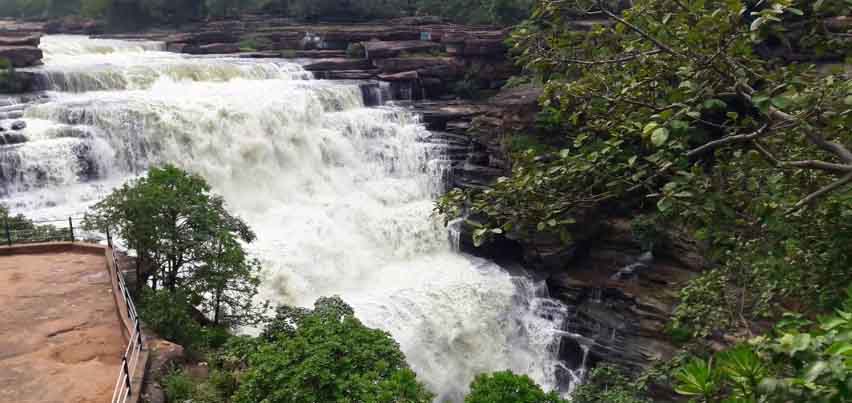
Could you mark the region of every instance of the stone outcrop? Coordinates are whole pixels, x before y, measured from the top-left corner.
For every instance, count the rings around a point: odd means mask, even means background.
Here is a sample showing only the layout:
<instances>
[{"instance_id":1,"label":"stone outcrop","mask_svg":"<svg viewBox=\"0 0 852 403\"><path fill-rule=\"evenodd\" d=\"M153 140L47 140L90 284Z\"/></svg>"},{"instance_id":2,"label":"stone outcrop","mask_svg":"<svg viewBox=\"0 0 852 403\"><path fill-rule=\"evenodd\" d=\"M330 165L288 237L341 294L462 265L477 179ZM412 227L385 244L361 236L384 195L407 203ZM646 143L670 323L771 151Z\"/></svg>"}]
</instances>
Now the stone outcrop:
<instances>
[{"instance_id":1,"label":"stone outcrop","mask_svg":"<svg viewBox=\"0 0 852 403\"><path fill-rule=\"evenodd\" d=\"M570 308L569 319L562 325L566 335L560 342L559 354L569 369L604 361L619 364L637 372L657 362L671 358L678 348L667 336L666 326L675 308L678 290L707 267L701 246L676 229L664 229L664 235L652 251L645 250L633 236L631 218L611 216L611 208L604 206L575 213L576 224L571 228L572 241L567 243L541 233L533 239L525 239L509 234L481 247L474 247L472 236L475 227L467 222L479 220L475 215L457 224L460 233L459 246L468 253L500 260L518 261L546 277L550 294ZM510 164L506 148L507 140L518 133L536 136L535 122L542 90L533 86L522 86L503 90L483 104L471 104L418 102L412 108L422 114L424 123L435 133L426 141L439 141L448 145L446 158L452 161L449 181L454 188L486 188L498 178L509 173ZM559 376L569 379L567 371Z\"/></svg>"},{"instance_id":2,"label":"stone outcrop","mask_svg":"<svg viewBox=\"0 0 852 403\"><path fill-rule=\"evenodd\" d=\"M395 57L403 53L433 52L437 52L443 49L441 45L437 43L429 41L416 40L414 41L368 41L362 43L365 51L366 58L373 60Z\"/></svg>"},{"instance_id":3,"label":"stone outcrop","mask_svg":"<svg viewBox=\"0 0 852 403\"><path fill-rule=\"evenodd\" d=\"M602 230L594 238L587 240L577 258L561 260L562 267L549 269L552 274L548 281L552 295L575 309L574 317L565 324L565 331L581 336L563 340L560 353L566 361L576 368L584 358L587 364L604 361L639 370L655 362L670 359L677 349L667 336L665 327L673 313L677 300L676 291L698 275L705 265L699 246L690 242L678 231L668 230L666 244L656 248L653 252L643 250L633 238L629 219L610 218L598 223Z\"/></svg>"},{"instance_id":4,"label":"stone outcrop","mask_svg":"<svg viewBox=\"0 0 852 403\"><path fill-rule=\"evenodd\" d=\"M40 43L41 35L41 26L37 26L9 24L4 24L0 23L0 59L6 59L16 68L40 65L43 57L43 52L38 47Z\"/></svg>"},{"instance_id":5,"label":"stone outcrop","mask_svg":"<svg viewBox=\"0 0 852 403\"><path fill-rule=\"evenodd\" d=\"M4 37L0 36L0 46L7 47L39 47L41 35L35 34L35 35Z\"/></svg>"},{"instance_id":6,"label":"stone outcrop","mask_svg":"<svg viewBox=\"0 0 852 403\"><path fill-rule=\"evenodd\" d=\"M0 46L0 59L6 59L15 67L28 67L41 64L41 60L43 57L43 51L37 47L31 46Z\"/></svg>"},{"instance_id":7,"label":"stone outcrop","mask_svg":"<svg viewBox=\"0 0 852 403\"><path fill-rule=\"evenodd\" d=\"M273 58L318 59L306 63L306 68L322 79L374 79L393 83L394 92L414 100L444 96L452 93L457 84L464 81L465 88L494 89L501 87L518 69L506 58L508 30L488 29L444 23L440 18L424 16L405 18L370 24L299 24L283 18L249 15L237 20L210 21L192 24L180 28L181 33L155 31L145 34L127 34L114 36L123 39L144 39L165 41L168 51L193 54L230 54L240 52L242 58Z\"/></svg>"},{"instance_id":8,"label":"stone outcrop","mask_svg":"<svg viewBox=\"0 0 852 403\"><path fill-rule=\"evenodd\" d=\"M369 62L363 59L331 58L333 59L320 59L314 60L304 65L304 68L309 71L336 71L359 70L366 70L374 68Z\"/></svg>"},{"instance_id":9,"label":"stone outcrop","mask_svg":"<svg viewBox=\"0 0 852 403\"><path fill-rule=\"evenodd\" d=\"M182 48L182 52L190 54L230 54L237 53L241 50L238 45L231 43L214 43L210 44L197 46L188 45Z\"/></svg>"}]
</instances>

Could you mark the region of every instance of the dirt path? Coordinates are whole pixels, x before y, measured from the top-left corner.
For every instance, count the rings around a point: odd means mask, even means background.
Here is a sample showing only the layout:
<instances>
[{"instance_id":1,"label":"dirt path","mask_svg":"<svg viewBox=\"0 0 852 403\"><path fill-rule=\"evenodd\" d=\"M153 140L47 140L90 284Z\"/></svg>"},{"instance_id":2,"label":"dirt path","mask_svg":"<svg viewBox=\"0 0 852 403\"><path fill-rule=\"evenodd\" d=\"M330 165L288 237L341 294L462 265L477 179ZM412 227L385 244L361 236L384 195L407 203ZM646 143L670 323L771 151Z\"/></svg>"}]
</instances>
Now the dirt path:
<instances>
[{"instance_id":1,"label":"dirt path","mask_svg":"<svg viewBox=\"0 0 852 403\"><path fill-rule=\"evenodd\" d=\"M103 256L67 252L39 255L0 256L0 402L7 403L109 403L125 345L120 329Z\"/></svg>"}]
</instances>

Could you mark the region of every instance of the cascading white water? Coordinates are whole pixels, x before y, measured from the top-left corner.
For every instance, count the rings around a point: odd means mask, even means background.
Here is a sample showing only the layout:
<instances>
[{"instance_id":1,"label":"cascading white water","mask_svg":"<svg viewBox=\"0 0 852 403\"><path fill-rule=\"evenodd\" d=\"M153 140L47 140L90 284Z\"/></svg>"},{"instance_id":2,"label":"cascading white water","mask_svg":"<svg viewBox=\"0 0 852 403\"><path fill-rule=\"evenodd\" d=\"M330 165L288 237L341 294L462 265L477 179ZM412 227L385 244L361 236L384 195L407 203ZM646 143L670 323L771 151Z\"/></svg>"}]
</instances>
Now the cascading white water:
<instances>
[{"instance_id":1,"label":"cascading white water","mask_svg":"<svg viewBox=\"0 0 852 403\"><path fill-rule=\"evenodd\" d=\"M30 105L25 113L29 143L4 147L0 153L0 177L6 195L2 201L18 212L37 218L60 218L80 214L114 187L157 163L170 162L202 175L256 231L259 239L250 248L265 266L264 296L274 302L310 306L319 296L338 295L352 305L364 324L389 331L397 339L415 372L442 401L461 401L470 381L477 373L508 369L527 374L548 389L557 388L559 329L568 309L548 297L543 282L511 274L494 263L458 253L449 246L446 230L432 214L433 199L442 188L444 164L430 159L436 146L422 141L428 134L414 115L394 107L364 108L358 84L314 80L298 65L284 61L249 61L219 57L189 57L163 52L160 44L96 40L73 37L44 37L45 71L52 86L47 102Z\"/></svg>"}]
</instances>

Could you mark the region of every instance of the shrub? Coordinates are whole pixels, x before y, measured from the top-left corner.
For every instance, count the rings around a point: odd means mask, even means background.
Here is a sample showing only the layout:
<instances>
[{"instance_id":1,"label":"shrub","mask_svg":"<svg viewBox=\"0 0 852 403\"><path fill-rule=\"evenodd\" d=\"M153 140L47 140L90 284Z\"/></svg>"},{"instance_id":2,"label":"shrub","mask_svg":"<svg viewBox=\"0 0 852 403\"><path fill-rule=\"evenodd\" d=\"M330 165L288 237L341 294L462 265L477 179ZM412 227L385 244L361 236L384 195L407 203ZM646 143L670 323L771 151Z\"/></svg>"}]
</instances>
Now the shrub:
<instances>
[{"instance_id":1,"label":"shrub","mask_svg":"<svg viewBox=\"0 0 852 403\"><path fill-rule=\"evenodd\" d=\"M168 402L183 402L193 397L196 389L196 385L190 377L178 368L171 371L163 378L162 383L166 397Z\"/></svg>"},{"instance_id":2,"label":"shrub","mask_svg":"<svg viewBox=\"0 0 852 403\"><path fill-rule=\"evenodd\" d=\"M318 299L313 311L281 309L265 332L268 341L253 346L240 343L234 345L238 354L248 351L247 368L234 400L239 403L252 403L262 401L269 403L302 402L349 402L354 401L375 402L424 403L431 402L432 396L416 379L415 375L408 367L397 343L384 331L367 328L355 317L351 307L337 297Z\"/></svg>"},{"instance_id":3,"label":"shrub","mask_svg":"<svg viewBox=\"0 0 852 403\"><path fill-rule=\"evenodd\" d=\"M509 371L503 371L490 374L482 374L477 376L471 384L471 392L465 397L465 403L561 403L566 402L554 392L546 393L531 379L525 375L517 375Z\"/></svg>"}]
</instances>

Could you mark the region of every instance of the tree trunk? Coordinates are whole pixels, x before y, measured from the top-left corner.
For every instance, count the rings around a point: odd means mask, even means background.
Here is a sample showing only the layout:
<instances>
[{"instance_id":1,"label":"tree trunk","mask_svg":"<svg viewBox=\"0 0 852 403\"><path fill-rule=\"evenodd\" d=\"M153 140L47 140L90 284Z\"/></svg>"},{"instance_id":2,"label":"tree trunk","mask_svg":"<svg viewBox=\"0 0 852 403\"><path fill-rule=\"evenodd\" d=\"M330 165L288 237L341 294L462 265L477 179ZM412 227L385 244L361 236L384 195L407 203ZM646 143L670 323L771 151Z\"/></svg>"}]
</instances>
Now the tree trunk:
<instances>
[{"instance_id":1,"label":"tree trunk","mask_svg":"<svg viewBox=\"0 0 852 403\"><path fill-rule=\"evenodd\" d=\"M220 289L216 291L215 303L214 308L214 317L213 319L214 325L218 326L219 324L220 313L221 305L221 300L222 290Z\"/></svg>"}]
</instances>

